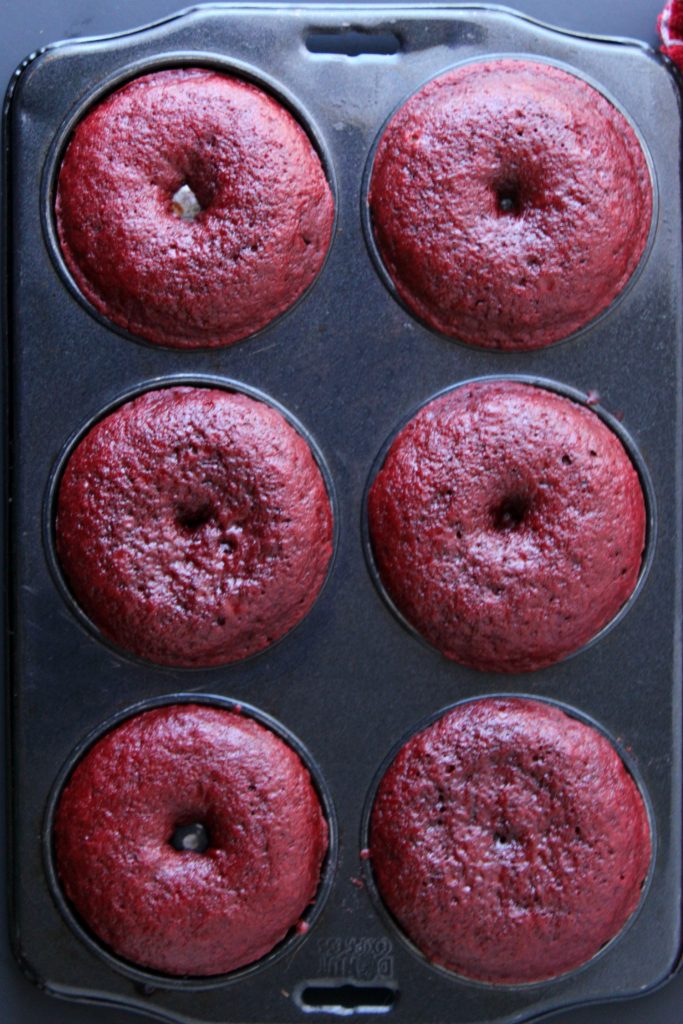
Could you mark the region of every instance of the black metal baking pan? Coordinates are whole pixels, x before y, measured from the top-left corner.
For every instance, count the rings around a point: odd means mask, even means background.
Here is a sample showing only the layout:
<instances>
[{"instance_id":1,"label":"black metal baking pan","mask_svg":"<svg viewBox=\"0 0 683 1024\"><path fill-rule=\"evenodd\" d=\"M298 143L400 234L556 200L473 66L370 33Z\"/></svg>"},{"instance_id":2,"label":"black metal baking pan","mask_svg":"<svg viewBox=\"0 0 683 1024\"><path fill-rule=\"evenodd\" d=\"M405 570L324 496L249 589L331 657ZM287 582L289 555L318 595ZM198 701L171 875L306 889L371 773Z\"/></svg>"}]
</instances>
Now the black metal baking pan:
<instances>
[{"instance_id":1,"label":"black metal baking pan","mask_svg":"<svg viewBox=\"0 0 683 1024\"><path fill-rule=\"evenodd\" d=\"M11 613L12 931L16 957L38 985L58 996L125 1007L172 1021L287 1022L353 1012L418 1024L517 1021L562 1007L632 995L655 986L672 973L680 952L681 796L681 289L680 114L677 84L662 60L641 44L576 36L488 6L276 6L235 4L205 6L126 35L56 44L33 57L13 80L5 125L10 178L8 362L11 409ZM629 116L650 159L656 203L649 249L632 284L605 314L578 335L543 350L524 353L485 352L447 340L420 324L395 300L378 267L367 225L365 190L373 144L391 112L423 81L461 61L504 54L553 61L594 83ZM216 377L266 394L287 409L315 441L335 485L338 538L334 566L324 591L304 622L270 651L226 668L187 672L145 665L107 646L72 609L51 569L48 487L67 441L109 406L146 383L160 385L180 377ZM373 581L363 542L364 493L381 448L412 410L443 389L475 377L506 375L542 381L590 404L608 422L620 421L642 476L650 482L648 567L636 596L611 628L575 656L541 672L505 677L468 670L447 661L404 629ZM623 933L582 969L540 985L508 987L476 985L431 966L403 941L378 905L361 855L368 799L379 767L396 743L440 710L463 699L503 692L559 701L615 738L647 796L657 851L640 909ZM256 336L223 350L183 352L151 347L123 335L89 310L67 281L50 231L53 172L74 121L102 91L140 72L183 62L213 65L253 79L288 101L318 144L336 193L337 221L330 255L320 277L293 310ZM306 935L252 969L204 986L132 969L100 949L70 921L50 871L50 801L82 743L131 708L183 695L238 702L273 721L306 752L335 811L339 829L319 908Z\"/></svg>"}]
</instances>

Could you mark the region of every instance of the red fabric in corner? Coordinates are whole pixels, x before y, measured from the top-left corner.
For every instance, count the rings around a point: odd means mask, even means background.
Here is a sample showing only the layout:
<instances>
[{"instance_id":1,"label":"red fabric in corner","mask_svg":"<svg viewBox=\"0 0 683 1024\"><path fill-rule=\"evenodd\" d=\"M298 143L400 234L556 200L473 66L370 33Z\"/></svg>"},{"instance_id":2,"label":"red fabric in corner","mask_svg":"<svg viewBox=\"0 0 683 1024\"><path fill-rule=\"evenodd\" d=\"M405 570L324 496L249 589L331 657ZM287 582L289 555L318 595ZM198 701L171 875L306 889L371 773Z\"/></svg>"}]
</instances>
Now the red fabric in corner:
<instances>
[{"instance_id":1,"label":"red fabric in corner","mask_svg":"<svg viewBox=\"0 0 683 1024\"><path fill-rule=\"evenodd\" d=\"M681 71L683 71L683 0L669 0L658 18L657 24L662 43L661 50L675 62Z\"/></svg>"}]
</instances>

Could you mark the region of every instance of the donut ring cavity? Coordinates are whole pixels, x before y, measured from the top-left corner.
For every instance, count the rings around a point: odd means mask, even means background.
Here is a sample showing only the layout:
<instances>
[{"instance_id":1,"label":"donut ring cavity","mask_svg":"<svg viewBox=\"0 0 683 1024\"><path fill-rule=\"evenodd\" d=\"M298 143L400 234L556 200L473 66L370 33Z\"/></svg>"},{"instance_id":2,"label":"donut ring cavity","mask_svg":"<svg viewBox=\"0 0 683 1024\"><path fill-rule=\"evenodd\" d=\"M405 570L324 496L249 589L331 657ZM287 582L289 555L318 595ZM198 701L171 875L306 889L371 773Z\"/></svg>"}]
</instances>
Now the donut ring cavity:
<instances>
[{"instance_id":1,"label":"donut ring cavity","mask_svg":"<svg viewBox=\"0 0 683 1024\"><path fill-rule=\"evenodd\" d=\"M251 719L213 707L188 704L163 707L137 715L103 736L78 763L60 798L54 823L54 844L57 870L65 892L81 919L106 946L128 961L166 974L205 976L230 972L264 957L286 936L315 897L327 844L327 826L308 772L296 753L270 730ZM176 828L200 821L209 833L209 847L202 853L175 850L171 841Z\"/></svg>"},{"instance_id":2,"label":"donut ring cavity","mask_svg":"<svg viewBox=\"0 0 683 1024\"><path fill-rule=\"evenodd\" d=\"M647 161L635 132L622 114L603 95L582 80L554 66L529 61L506 59L463 65L429 82L407 101L393 117L380 139L372 170L369 199L375 238L384 264L398 292L411 311L436 330L472 345L505 349L541 348L578 330L607 308L631 277L644 252L653 214L652 186Z\"/></svg>"},{"instance_id":3,"label":"donut ring cavity","mask_svg":"<svg viewBox=\"0 0 683 1024\"><path fill-rule=\"evenodd\" d=\"M546 667L580 648L614 618L637 584L645 542L646 508L638 475L619 439L593 412L547 389L512 381L483 381L463 385L426 404L397 436L368 494L368 522L376 565L382 581L397 608L421 635L449 658L483 671L520 672Z\"/></svg>"},{"instance_id":4,"label":"donut ring cavity","mask_svg":"<svg viewBox=\"0 0 683 1024\"><path fill-rule=\"evenodd\" d=\"M320 161L304 130L283 106L254 85L207 69L187 68L161 71L134 79L98 104L77 126L62 161L55 201L56 224L63 257L80 291L100 313L127 331L155 343L175 347L224 346L254 333L289 308L311 283L322 267L330 242L334 213L332 196ZM176 196L187 188L201 209L193 216L184 216Z\"/></svg>"},{"instance_id":5,"label":"donut ring cavity","mask_svg":"<svg viewBox=\"0 0 683 1024\"><path fill-rule=\"evenodd\" d=\"M74 597L103 635L131 653L160 664L190 667L219 665L244 658L276 642L307 614L324 582L332 552L332 512L325 484L307 443L275 408L244 395L211 388L173 387L147 392L117 409L90 429L70 456L59 485L55 530L57 555Z\"/></svg>"},{"instance_id":6,"label":"donut ring cavity","mask_svg":"<svg viewBox=\"0 0 683 1024\"><path fill-rule=\"evenodd\" d=\"M639 903L651 856L650 826L643 799L612 745L595 729L542 702L516 698L485 698L456 707L402 746L380 783L372 811L370 848L373 870L382 898L406 934L431 961L469 978L495 984L520 984L546 980L581 966L619 933Z\"/></svg>"}]
</instances>

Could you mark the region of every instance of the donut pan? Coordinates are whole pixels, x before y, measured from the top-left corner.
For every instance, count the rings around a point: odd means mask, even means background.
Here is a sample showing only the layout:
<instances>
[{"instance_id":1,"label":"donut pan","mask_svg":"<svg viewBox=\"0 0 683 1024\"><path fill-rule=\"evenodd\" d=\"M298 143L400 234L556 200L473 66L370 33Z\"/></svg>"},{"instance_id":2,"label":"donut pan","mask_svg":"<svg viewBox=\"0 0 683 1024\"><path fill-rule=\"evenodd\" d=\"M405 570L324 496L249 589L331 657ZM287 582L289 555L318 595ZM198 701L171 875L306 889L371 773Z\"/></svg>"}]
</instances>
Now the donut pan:
<instances>
[{"instance_id":1,"label":"donut pan","mask_svg":"<svg viewBox=\"0 0 683 1024\"><path fill-rule=\"evenodd\" d=\"M5 148L10 184L5 253L8 273L7 368L11 505L9 577L12 595L7 690L11 717L12 847L11 912L14 951L24 970L41 988L60 997L124 1007L169 1021L262 1024L352 1014L422 1024L520 1021L558 1008L634 995L662 983L677 966L680 949L681 865L681 291L680 114L677 84L663 60L641 44L577 36L553 30L504 9L481 6L298 6L250 4L197 7L161 23L118 36L56 44L27 59L11 82L6 108ZM502 54L556 63L595 84L632 120L650 162L656 202L648 247L635 276L611 307L584 330L544 350L503 354L467 347L428 330L398 302L375 253L364 198L377 135L395 108L428 78L460 62ZM623 438L644 482L649 514L647 552L638 590L613 623L579 653L547 670L515 676L480 673L452 664L406 629L376 581L364 523L366 487L388 440L415 409L437 393L473 378L509 376L550 387L592 406ZM553 700L602 729L616 743L646 797L654 838L654 858L639 909L619 936L582 968L552 981L517 987L472 983L431 965L402 937L382 907L363 856L370 798L386 756L418 726L458 701L502 692ZM178 671L140 662L106 644L75 606L55 567L51 517L54 477L73 438L124 396L180 380L256 391L283 408L314 442L333 494L337 549L327 583L306 620L268 651L226 668ZM96 98L138 73L179 64L214 66L259 82L291 107L320 151L336 200L336 227L327 262L313 286L288 313L253 337L223 350L180 351L145 345L109 325L78 295L56 248L51 207L55 174L69 131ZM331 817L333 839L318 903L303 930L259 964L230 976L203 980L169 979L125 964L100 947L70 916L53 873L49 824L60 784L82 746L130 709L175 699L236 703L283 731L310 762Z\"/></svg>"}]
</instances>

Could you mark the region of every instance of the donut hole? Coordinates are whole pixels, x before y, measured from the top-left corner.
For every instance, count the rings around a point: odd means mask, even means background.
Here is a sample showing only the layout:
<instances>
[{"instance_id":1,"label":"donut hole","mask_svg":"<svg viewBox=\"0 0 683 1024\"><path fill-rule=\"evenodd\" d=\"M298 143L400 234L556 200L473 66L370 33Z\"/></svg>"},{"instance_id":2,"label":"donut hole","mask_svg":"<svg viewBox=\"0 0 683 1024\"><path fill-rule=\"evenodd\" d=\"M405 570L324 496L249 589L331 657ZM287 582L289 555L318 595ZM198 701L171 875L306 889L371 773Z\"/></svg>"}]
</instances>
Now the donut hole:
<instances>
[{"instance_id":1,"label":"donut hole","mask_svg":"<svg viewBox=\"0 0 683 1024\"><path fill-rule=\"evenodd\" d=\"M503 820L505 821L498 821L493 833L493 839L494 845L498 848L515 847L524 842L523 832L516 826L514 822Z\"/></svg>"},{"instance_id":2,"label":"donut hole","mask_svg":"<svg viewBox=\"0 0 683 1024\"><path fill-rule=\"evenodd\" d=\"M171 207L172 211L179 219L189 221L194 221L196 216L204 209L192 188L185 182L173 195L171 201Z\"/></svg>"},{"instance_id":3,"label":"donut hole","mask_svg":"<svg viewBox=\"0 0 683 1024\"><path fill-rule=\"evenodd\" d=\"M205 853L211 843L209 831L206 825L201 821L176 825L169 841L171 846L179 852Z\"/></svg>"},{"instance_id":4,"label":"donut hole","mask_svg":"<svg viewBox=\"0 0 683 1024\"><path fill-rule=\"evenodd\" d=\"M203 159L201 155L191 155L185 157L178 168L179 179L178 186L171 196L170 201L172 213L180 219L192 222L215 201L217 187L216 174L211 162Z\"/></svg>"},{"instance_id":5,"label":"donut hole","mask_svg":"<svg viewBox=\"0 0 683 1024\"><path fill-rule=\"evenodd\" d=\"M521 182L514 174L494 182L493 189L498 214L505 216L518 216L522 213L524 205L524 196Z\"/></svg>"},{"instance_id":6,"label":"donut hole","mask_svg":"<svg viewBox=\"0 0 683 1024\"><path fill-rule=\"evenodd\" d=\"M529 496L521 493L514 493L507 496L497 505L491 509L491 516L494 528L498 531L503 532L515 530L522 526L528 514L531 504Z\"/></svg>"},{"instance_id":7,"label":"donut hole","mask_svg":"<svg viewBox=\"0 0 683 1024\"><path fill-rule=\"evenodd\" d=\"M243 529L238 525L234 524L226 530L221 537L219 543L225 554L232 555L239 551L243 537Z\"/></svg>"},{"instance_id":8,"label":"donut hole","mask_svg":"<svg viewBox=\"0 0 683 1024\"><path fill-rule=\"evenodd\" d=\"M176 510L176 522L182 529L190 533L196 533L210 521L213 515L213 508L207 503L189 504L179 506Z\"/></svg>"}]
</instances>

